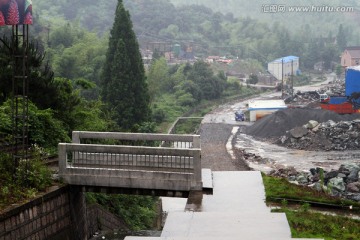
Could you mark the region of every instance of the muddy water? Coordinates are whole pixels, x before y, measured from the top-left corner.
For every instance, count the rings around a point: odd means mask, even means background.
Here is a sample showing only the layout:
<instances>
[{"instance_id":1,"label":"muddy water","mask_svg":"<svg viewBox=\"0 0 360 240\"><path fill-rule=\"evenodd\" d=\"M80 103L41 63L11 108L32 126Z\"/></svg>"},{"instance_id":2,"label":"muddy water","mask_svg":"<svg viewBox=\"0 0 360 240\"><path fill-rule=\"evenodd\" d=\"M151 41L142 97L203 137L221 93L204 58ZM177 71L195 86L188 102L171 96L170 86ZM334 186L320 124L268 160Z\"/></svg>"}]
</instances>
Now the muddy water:
<instances>
[{"instance_id":1,"label":"muddy water","mask_svg":"<svg viewBox=\"0 0 360 240\"><path fill-rule=\"evenodd\" d=\"M237 135L236 140L235 148L242 149L249 153L255 154L261 157L261 159L253 160L248 160L249 165L252 169L267 172L271 171L273 169L283 166L287 167L292 166L299 171L309 171L309 168L320 167L327 171L339 168L341 164L354 163L360 164L360 151L338 151L320 152L288 149L274 144L258 141L248 135L241 133Z\"/></svg>"}]
</instances>

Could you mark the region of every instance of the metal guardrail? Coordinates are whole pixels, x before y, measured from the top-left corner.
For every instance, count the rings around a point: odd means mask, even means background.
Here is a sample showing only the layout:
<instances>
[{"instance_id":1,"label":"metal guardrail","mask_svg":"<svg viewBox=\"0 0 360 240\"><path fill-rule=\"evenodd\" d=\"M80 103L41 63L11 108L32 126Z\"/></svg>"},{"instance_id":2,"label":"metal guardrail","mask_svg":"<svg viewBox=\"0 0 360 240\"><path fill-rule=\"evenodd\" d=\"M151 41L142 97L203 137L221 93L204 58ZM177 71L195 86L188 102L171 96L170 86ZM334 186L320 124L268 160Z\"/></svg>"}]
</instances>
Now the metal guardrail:
<instances>
[{"instance_id":1,"label":"metal guardrail","mask_svg":"<svg viewBox=\"0 0 360 240\"><path fill-rule=\"evenodd\" d=\"M200 140L198 135L145 134L137 133L114 133L86 132L73 132L73 143L59 143L59 174L67 183L77 185L112 187L137 188L148 188L181 191L199 190L202 188L201 171L201 157ZM133 141L156 141L169 143L170 147L159 147L120 145L88 144L83 144L79 143L84 139L111 139Z\"/></svg>"}]
</instances>

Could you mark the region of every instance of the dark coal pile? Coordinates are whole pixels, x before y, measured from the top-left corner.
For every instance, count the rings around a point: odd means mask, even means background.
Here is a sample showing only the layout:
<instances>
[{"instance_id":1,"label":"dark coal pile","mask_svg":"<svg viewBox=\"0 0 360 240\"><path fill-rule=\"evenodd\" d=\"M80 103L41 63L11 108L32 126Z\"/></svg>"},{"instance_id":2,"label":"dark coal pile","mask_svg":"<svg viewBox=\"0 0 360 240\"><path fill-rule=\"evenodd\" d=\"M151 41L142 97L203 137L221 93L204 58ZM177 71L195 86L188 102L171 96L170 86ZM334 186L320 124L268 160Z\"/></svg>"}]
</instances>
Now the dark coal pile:
<instances>
[{"instance_id":1,"label":"dark coal pile","mask_svg":"<svg viewBox=\"0 0 360 240\"><path fill-rule=\"evenodd\" d=\"M311 120L314 120L320 123L325 122L331 120L335 122L346 121L350 121L359 118L360 120L360 114L344 115L340 115L334 112L326 110L321 109L299 108L290 109L280 110L257 121L251 126L246 129L246 134L256 137L264 139L271 139L278 138L284 135L293 128L300 127L306 124Z\"/></svg>"},{"instance_id":2,"label":"dark coal pile","mask_svg":"<svg viewBox=\"0 0 360 240\"><path fill-rule=\"evenodd\" d=\"M306 125L301 127L297 127L289 131L279 139L277 143L285 146L289 148L301 149L308 150L323 150L327 151L332 150L360 150L360 119L356 120L350 121L345 121L335 122L331 120L323 123L319 123L312 120Z\"/></svg>"}]
</instances>

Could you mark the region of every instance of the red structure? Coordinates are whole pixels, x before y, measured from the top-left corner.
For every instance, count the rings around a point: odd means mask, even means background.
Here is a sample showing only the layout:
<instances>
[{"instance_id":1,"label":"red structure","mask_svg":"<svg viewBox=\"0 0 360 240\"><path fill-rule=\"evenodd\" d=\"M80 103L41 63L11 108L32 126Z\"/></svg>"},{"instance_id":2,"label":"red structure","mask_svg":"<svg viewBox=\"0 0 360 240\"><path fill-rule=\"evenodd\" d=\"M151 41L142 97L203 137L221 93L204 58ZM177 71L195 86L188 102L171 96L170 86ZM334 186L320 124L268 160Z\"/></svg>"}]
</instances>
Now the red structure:
<instances>
[{"instance_id":1,"label":"red structure","mask_svg":"<svg viewBox=\"0 0 360 240\"><path fill-rule=\"evenodd\" d=\"M0 0L0 26L9 25L27 24L31 24L33 23L32 12L32 0Z\"/></svg>"},{"instance_id":2,"label":"red structure","mask_svg":"<svg viewBox=\"0 0 360 240\"><path fill-rule=\"evenodd\" d=\"M332 96L325 101L321 102L321 108L323 109L330 110L336 112L340 114L350 114L359 112L360 108L360 66L354 66L346 68L345 87L345 96Z\"/></svg>"}]
</instances>

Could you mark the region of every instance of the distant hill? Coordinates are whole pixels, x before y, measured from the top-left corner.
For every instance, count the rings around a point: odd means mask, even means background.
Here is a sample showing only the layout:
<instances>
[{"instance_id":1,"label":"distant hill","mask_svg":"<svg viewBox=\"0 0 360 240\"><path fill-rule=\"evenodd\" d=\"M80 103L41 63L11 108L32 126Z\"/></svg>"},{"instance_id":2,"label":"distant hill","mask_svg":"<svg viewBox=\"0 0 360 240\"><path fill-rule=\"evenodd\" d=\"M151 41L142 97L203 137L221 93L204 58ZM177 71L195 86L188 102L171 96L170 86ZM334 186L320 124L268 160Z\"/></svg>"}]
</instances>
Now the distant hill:
<instances>
[{"instance_id":1,"label":"distant hill","mask_svg":"<svg viewBox=\"0 0 360 240\"><path fill-rule=\"evenodd\" d=\"M359 24L360 16L360 2L356 0L300 0L258 0L254 1L244 0L169 0L177 6L194 4L203 5L210 8L214 11L218 11L224 14L233 14L234 17L250 17L258 20L262 20L271 23L279 22L283 24L287 27L293 30L297 30L302 26L309 24L320 33L326 34L329 30L336 32L339 24L349 24L355 28L360 28ZM333 8L331 7L349 7L353 8L353 11L348 12L346 8L341 8L342 12L330 12ZM308 13L304 11L308 9ZM294 7L301 7L299 8L292 8Z\"/></svg>"},{"instance_id":2,"label":"distant hill","mask_svg":"<svg viewBox=\"0 0 360 240\"><path fill-rule=\"evenodd\" d=\"M140 12L145 13L142 17L154 16L154 11L161 20L163 15L176 15L177 7L187 5L202 5L210 9L214 12L222 12L228 19L235 18L246 18L248 17L265 22L270 26L279 23L294 33L308 24L319 35L327 36L330 31L336 36L339 24L343 24L347 28L351 29L352 35L360 35L360 1L356 0L268 0L257 0L253 1L245 0L162 0L152 1L153 6L147 12L148 0L123 0L125 6L133 16ZM107 31L112 25L114 18L114 14L117 1L95 0L77 1L63 0L65 1L45 0L37 0L34 4L34 12L42 19L48 20L53 18L53 24L62 24L62 19L79 22L88 29L103 33ZM332 7L347 7L353 7L353 11L347 12L325 12ZM299 11L297 12L291 11L291 7L310 7L310 12ZM134 21L134 25L138 24L139 17ZM156 19L149 19L155 23ZM354 42L360 41L358 40L351 40ZM172 12L167 12L170 8Z\"/></svg>"},{"instance_id":3,"label":"distant hill","mask_svg":"<svg viewBox=\"0 0 360 240\"><path fill-rule=\"evenodd\" d=\"M306 68L313 68L313 64L323 60L328 66L333 61L337 62L342 49L347 46L360 44L359 7L360 3L354 0L334 0L329 3L325 0L257 0L253 1L243 0L123 0L125 6L131 14L131 19L141 47L145 49L156 49L162 52L167 52L176 45L180 45L183 52L195 52L197 57L204 57L210 55L224 56L244 59L249 58L256 59L264 64L271 60L282 56L291 55L299 56ZM107 34L112 26L117 1L95 0L78 1L64 0L60 1L52 0L37 0L34 6L35 18L50 29L50 36L58 28L70 23L76 27L83 27L100 35ZM354 8L353 12L336 13L332 12L313 12L316 10L322 11L335 6L350 6ZM290 12L290 6L311 7L321 6L311 12Z\"/></svg>"}]
</instances>

